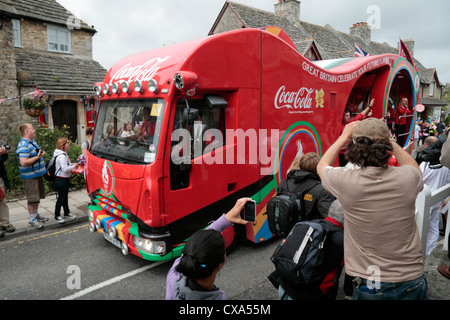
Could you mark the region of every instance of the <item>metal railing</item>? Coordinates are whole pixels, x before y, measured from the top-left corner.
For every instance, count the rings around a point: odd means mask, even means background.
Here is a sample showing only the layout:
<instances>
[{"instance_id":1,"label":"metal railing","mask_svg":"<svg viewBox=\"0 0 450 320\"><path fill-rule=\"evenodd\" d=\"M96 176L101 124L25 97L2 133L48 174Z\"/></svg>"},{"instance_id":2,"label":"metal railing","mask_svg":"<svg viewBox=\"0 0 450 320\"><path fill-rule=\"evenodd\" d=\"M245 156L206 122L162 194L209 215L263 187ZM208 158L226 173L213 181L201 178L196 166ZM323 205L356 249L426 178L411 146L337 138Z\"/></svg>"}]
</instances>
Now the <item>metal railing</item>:
<instances>
[{"instance_id":1,"label":"metal railing","mask_svg":"<svg viewBox=\"0 0 450 320\"><path fill-rule=\"evenodd\" d=\"M430 208L434 205L444 200L450 196L450 183L444 186L434 191L433 191L425 184L422 191L418 195L416 201L416 213L415 218L418 228L421 240L422 246L422 258L425 260L426 255L427 239L429 227ZM448 240L450 229L450 223L447 222L445 231L445 235L444 250L449 250L448 245Z\"/></svg>"},{"instance_id":2,"label":"metal railing","mask_svg":"<svg viewBox=\"0 0 450 320\"><path fill-rule=\"evenodd\" d=\"M399 120L400 122L400 118L405 118L412 117L415 115L413 114L411 115L407 115L399 116ZM399 134L398 133L398 137L408 135L412 132L410 131L405 133ZM413 127L413 131L415 129L414 125Z\"/></svg>"}]
</instances>

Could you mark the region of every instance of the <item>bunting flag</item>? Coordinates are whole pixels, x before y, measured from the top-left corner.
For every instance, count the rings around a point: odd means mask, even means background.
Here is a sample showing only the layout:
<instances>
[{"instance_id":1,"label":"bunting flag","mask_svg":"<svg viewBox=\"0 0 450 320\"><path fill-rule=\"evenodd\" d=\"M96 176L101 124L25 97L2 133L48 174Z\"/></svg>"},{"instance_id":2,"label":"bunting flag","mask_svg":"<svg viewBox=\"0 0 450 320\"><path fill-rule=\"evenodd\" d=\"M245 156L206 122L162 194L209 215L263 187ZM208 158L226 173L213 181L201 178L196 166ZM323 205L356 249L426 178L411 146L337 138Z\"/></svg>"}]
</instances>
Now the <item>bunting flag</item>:
<instances>
[{"instance_id":1,"label":"bunting flag","mask_svg":"<svg viewBox=\"0 0 450 320\"><path fill-rule=\"evenodd\" d=\"M25 95L27 96L27 95L31 97L29 98L33 98L32 99L41 97L43 93L41 92L36 88L34 89L36 90Z\"/></svg>"},{"instance_id":2,"label":"bunting flag","mask_svg":"<svg viewBox=\"0 0 450 320\"><path fill-rule=\"evenodd\" d=\"M372 55L368 53L363 50L355 43L355 57L361 57L370 56Z\"/></svg>"},{"instance_id":3,"label":"bunting flag","mask_svg":"<svg viewBox=\"0 0 450 320\"><path fill-rule=\"evenodd\" d=\"M1 104L7 100L13 100L17 99L21 97L29 97L33 99L34 98L38 98L42 96L42 95L46 93L45 91L39 91L36 87L35 90L22 95L18 95L14 97L4 99L0 99L0 104Z\"/></svg>"},{"instance_id":4,"label":"bunting flag","mask_svg":"<svg viewBox=\"0 0 450 320\"><path fill-rule=\"evenodd\" d=\"M400 56L404 58L409 62L411 63L417 73L418 70L409 51L407 47L401 39L400 38L399 55Z\"/></svg>"}]
</instances>

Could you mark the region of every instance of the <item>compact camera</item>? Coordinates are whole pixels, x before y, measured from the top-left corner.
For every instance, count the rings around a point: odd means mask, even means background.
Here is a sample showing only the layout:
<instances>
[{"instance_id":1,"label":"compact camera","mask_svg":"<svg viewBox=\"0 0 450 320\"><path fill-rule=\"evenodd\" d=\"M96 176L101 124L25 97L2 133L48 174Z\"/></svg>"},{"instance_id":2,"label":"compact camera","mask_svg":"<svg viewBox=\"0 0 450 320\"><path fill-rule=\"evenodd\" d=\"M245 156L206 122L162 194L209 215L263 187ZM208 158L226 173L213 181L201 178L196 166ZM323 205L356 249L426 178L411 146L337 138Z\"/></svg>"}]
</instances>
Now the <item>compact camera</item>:
<instances>
[{"instance_id":1,"label":"compact camera","mask_svg":"<svg viewBox=\"0 0 450 320\"><path fill-rule=\"evenodd\" d=\"M4 143L0 146L3 148L3 147L8 150L10 150L10 147L8 143Z\"/></svg>"},{"instance_id":2,"label":"compact camera","mask_svg":"<svg viewBox=\"0 0 450 320\"><path fill-rule=\"evenodd\" d=\"M254 200L250 200L246 202L244 206L244 211L243 218L245 221L254 222L256 221L256 203Z\"/></svg>"}]
</instances>

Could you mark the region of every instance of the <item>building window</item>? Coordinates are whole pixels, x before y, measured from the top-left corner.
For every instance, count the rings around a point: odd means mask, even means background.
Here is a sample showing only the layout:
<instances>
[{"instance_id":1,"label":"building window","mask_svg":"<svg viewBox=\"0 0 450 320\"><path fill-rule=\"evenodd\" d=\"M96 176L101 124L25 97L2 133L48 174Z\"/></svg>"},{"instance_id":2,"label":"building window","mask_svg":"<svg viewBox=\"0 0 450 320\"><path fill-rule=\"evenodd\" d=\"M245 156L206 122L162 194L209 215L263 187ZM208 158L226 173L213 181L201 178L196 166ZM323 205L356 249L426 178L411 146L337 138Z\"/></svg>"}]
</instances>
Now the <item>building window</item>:
<instances>
[{"instance_id":1,"label":"building window","mask_svg":"<svg viewBox=\"0 0 450 320\"><path fill-rule=\"evenodd\" d=\"M65 28L55 26L47 25L47 35L48 51L62 52L67 53L71 53L71 34L69 30Z\"/></svg>"},{"instance_id":2,"label":"building window","mask_svg":"<svg viewBox=\"0 0 450 320\"><path fill-rule=\"evenodd\" d=\"M429 96L434 96L435 82L431 82L429 90Z\"/></svg>"},{"instance_id":3,"label":"building window","mask_svg":"<svg viewBox=\"0 0 450 320\"><path fill-rule=\"evenodd\" d=\"M12 19L13 32L14 38L14 46L17 47L21 47L21 35L20 24L20 20Z\"/></svg>"}]
</instances>

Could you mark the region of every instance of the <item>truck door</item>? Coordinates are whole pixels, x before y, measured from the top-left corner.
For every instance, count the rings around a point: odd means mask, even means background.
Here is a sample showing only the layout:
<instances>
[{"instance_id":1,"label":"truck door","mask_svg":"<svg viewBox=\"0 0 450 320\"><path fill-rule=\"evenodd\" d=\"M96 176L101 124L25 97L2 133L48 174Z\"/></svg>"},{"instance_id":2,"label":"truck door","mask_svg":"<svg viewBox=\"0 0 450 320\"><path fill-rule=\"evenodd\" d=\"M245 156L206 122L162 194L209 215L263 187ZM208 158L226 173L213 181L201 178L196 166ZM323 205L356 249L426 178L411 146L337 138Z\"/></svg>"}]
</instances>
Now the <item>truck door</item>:
<instances>
[{"instance_id":1,"label":"truck door","mask_svg":"<svg viewBox=\"0 0 450 320\"><path fill-rule=\"evenodd\" d=\"M181 98L173 103L169 127L172 125L172 132L169 132L166 144L164 167L165 176L164 183L164 201L165 223L174 241L182 242L194 232L203 228L210 222L229 210L237 199L235 193L238 180L238 171L236 166L226 164L226 149L235 147L226 145L225 132L225 120L226 102L221 96L207 96L202 98L190 99Z\"/></svg>"}]
</instances>

